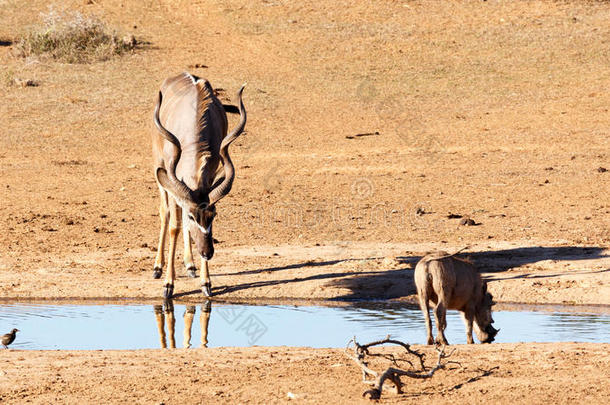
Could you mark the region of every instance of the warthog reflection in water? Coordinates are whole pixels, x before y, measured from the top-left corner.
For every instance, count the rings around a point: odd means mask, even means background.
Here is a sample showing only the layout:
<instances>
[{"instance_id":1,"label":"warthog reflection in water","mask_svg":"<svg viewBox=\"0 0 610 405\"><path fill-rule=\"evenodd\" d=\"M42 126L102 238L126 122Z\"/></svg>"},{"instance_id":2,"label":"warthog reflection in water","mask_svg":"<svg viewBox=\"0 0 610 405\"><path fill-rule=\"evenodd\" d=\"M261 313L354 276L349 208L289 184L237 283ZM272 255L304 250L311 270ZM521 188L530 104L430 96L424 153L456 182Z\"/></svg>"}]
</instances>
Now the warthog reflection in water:
<instances>
[{"instance_id":1,"label":"warthog reflection in water","mask_svg":"<svg viewBox=\"0 0 610 405\"><path fill-rule=\"evenodd\" d=\"M469 261L456 257L445 252L439 252L423 257L416 266L414 277L418 295L420 307L425 316L427 332L427 344L433 344L432 328L430 319L428 302L432 301L435 305L434 312L437 331L436 343L447 345L448 343L444 334L446 326L446 309L455 309L460 311L466 327L467 340L469 344L474 343L472 335L473 321L478 339L483 343L491 343L498 332L492 325L493 321L491 310L493 304L493 296L487 292L487 283L481 280L479 273Z\"/></svg>"},{"instance_id":2,"label":"warthog reflection in water","mask_svg":"<svg viewBox=\"0 0 610 405\"><path fill-rule=\"evenodd\" d=\"M159 334L160 342L162 348L167 348L167 339L165 329L166 322L169 336L169 348L176 348L175 337L175 327L174 306L172 300L166 300L164 305L154 305L154 311ZM201 347L205 348L208 344L208 329L211 311L211 303L207 300L200 308L201 342ZM193 320L196 312L196 306L192 305L185 308L184 319L183 348L191 348L191 332Z\"/></svg>"}]
</instances>

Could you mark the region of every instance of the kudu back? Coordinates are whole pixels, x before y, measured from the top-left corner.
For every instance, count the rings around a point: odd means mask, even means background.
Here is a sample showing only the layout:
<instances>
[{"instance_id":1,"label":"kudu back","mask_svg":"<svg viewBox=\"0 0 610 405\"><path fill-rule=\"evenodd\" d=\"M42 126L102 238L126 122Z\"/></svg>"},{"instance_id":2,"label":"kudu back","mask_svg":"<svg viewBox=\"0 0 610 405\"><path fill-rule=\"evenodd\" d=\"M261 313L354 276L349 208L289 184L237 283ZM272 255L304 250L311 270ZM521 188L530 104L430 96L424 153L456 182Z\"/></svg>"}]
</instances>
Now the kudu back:
<instances>
[{"instance_id":1,"label":"kudu back","mask_svg":"<svg viewBox=\"0 0 610 405\"><path fill-rule=\"evenodd\" d=\"M196 277L196 268L193 262L191 247L192 240L201 259L201 287L204 295L210 296L212 292L208 263L214 253L212 226L218 201L230 192L235 175L234 167L227 147L243 132L246 122L246 112L242 99L243 85L238 93L240 120L237 126L228 134L228 120L223 106L215 95L212 87L207 80L185 73L164 80L161 86L154 111L155 129L152 136L154 173L159 188L161 200L159 210L161 225L158 248L153 271L154 278L160 278L165 264L164 248L167 231L169 226L169 243L167 267L163 294L167 299L173 296L175 273L174 261L177 237L182 228L184 248L184 263L189 277Z\"/></svg>"}]
</instances>

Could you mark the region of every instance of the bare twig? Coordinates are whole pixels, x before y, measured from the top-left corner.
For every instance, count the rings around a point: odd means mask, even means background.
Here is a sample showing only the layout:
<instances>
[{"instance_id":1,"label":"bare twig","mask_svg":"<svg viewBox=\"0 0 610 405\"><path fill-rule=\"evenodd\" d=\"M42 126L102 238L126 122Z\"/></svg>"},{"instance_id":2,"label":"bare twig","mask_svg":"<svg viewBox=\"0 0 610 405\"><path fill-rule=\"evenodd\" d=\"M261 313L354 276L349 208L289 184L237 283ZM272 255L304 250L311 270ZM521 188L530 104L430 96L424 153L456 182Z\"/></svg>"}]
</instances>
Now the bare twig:
<instances>
[{"instance_id":1,"label":"bare twig","mask_svg":"<svg viewBox=\"0 0 610 405\"><path fill-rule=\"evenodd\" d=\"M363 382L374 387L364 392L362 396L367 396L371 399L380 399L385 381L390 380L393 384L397 393L402 393L403 384L399 378L403 376L416 379L427 379L432 377L438 370L444 369L450 364L458 364L461 368L461 363L446 360L455 352L455 348L447 354L445 346L434 348L437 352L437 360L435 365L428 370L424 362L425 354L411 348L410 344L393 339L388 335L384 339L364 344L359 344L354 336L346 345L345 354L359 366L362 372ZM414 365L408 360L399 358L393 354L381 353L372 353L370 349L374 347L389 344L400 346L405 349L407 354L418 358L420 365L420 369L415 369ZM366 356L384 359L390 362L391 366L381 373L376 371L371 368ZM399 362L408 363L411 369L405 370L400 368ZM473 381L487 374L484 374L470 379ZM458 389L457 385L451 389ZM489 374L493 369L488 371ZM465 383L471 382L470 380Z\"/></svg>"},{"instance_id":2,"label":"bare twig","mask_svg":"<svg viewBox=\"0 0 610 405\"><path fill-rule=\"evenodd\" d=\"M425 370L425 366L424 362L425 358L425 355L416 351L412 350L410 345L406 343L397 340L391 339L389 335L387 335L386 338L363 345L361 345L357 342L355 337L349 342L353 342L356 348L356 352L365 355L371 355L368 349L372 347L381 345L390 344L397 345L402 347L406 350L408 354L415 356L419 359L420 365L422 370Z\"/></svg>"},{"instance_id":3,"label":"bare twig","mask_svg":"<svg viewBox=\"0 0 610 405\"><path fill-rule=\"evenodd\" d=\"M442 360L452 355L455 349L448 354L445 353L445 345L439 349L437 346L438 357L437 364L427 372L416 372L398 369L391 367L389 368L379 376L375 385L373 388L364 392L363 396L369 396L370 399L379 399L382 391L383 385L386 379L392 381L396 388L397 393L401 393L402 384L400 380L400 376L405 376L417 379L424 379L431 378L437 370L445 368L446 363L443 363Z\"/></svg>"}]
</instances>

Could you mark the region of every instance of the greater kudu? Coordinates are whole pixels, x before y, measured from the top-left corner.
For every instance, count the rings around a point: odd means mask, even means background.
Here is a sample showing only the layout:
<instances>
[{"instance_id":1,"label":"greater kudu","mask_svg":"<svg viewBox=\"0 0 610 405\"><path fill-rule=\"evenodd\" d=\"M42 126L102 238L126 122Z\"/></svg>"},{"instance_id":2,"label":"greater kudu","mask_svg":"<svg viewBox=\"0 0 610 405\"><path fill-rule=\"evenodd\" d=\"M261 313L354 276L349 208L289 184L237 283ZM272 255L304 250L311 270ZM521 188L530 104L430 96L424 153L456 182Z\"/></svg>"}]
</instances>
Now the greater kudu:
<instances>
[{"instance_id":1,"label":"greater kudu","mask_svg":"<svg viewBox=\"0 0 610 405\"><path fill-rule=\"evenodd\" d=\"M201 286L203 294L210 296L212 292L208 264L214 253L212 230L212 223L216 213L216 203L230 192L235 175L234 167L228 152L229 145L243 132L246 122L246 113L242 99L243 85L238 93L240 120L236 128L227 135L228 122L224 107L215 95L212 87L208 81L185 72L177 76L166 79L160 89L154 113L154 120L157 130L153 134L153 154L155 173L161 196L160 210L161 226L159 241L153 276L160 279L165 260L164 253L165 237L169 221L169 257L164 287L164 296L169 299L173 294L175 275L174 261L177 235L182 227L184 240L184 263L189 277L196 277L191 250L191 239L195 242L196 248L201 257Z\"/></svg>"}]
</instances>

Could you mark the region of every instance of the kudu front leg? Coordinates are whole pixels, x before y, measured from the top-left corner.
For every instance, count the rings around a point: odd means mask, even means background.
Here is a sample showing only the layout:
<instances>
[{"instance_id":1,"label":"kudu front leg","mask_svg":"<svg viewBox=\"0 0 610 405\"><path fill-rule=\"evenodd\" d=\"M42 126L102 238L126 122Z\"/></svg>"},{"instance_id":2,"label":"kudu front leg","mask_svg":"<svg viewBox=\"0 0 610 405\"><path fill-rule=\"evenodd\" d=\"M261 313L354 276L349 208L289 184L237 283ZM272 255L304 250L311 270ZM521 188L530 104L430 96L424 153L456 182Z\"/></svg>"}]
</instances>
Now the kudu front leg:
<instances>
[{"instance_id":1,"label":"kudu front leg","mask_svg":"<svg viewBox=\"0 0 610 405\"><path fill-rule=\"evenodd\" d=\"M170 215L169 234L170 238L169 242L168 261L167 271L166 274L163 294L165 298L172 298L173 296L175 276L175 267L174 263L177 239L181 225L179 208L176 203L172 201L170 205Z\"/></svg>"},{"instance_id":2,"label":"kudu front leg","mask_svg":"<svg viewBox=\"0 0 610 405\"><path fill-rule=\"evenodd\" d=\"M203 295L207 297L211 297L212 293L212 289L211 282L209 274L208 259L203 257L201 259L201 264L200 277L201 287Z\"/></svg>"},{"instance_id":3,"label":"kudu front leg","mask_svg":"<svg viewBox=\"0 0 610 405\"><path fill-rule=\"evenodd\" d=\"M182 227L184 246L184 264L187 271L188 277L193 278L197 278L196 271L197 269L193 262L190 233L189 234L188 225L189 221L188 214L186 210L182 210Z\"/></svg>"},{"instance_id":4,"label":"kudu front leg","mask_svg":"<svg viewBox=\"0 0 610 405\"><path fill-rule=\"evenodd\" d=\"M167 226L169 221L168 198L167 192L161 187L159 187L160 195L160 199L159 214L161 223L158 246L153 271L153 278L158 280L161 276L165 262L164 250L165 246L165 239L167 231Z\"/></svg>"}]
</instances>

